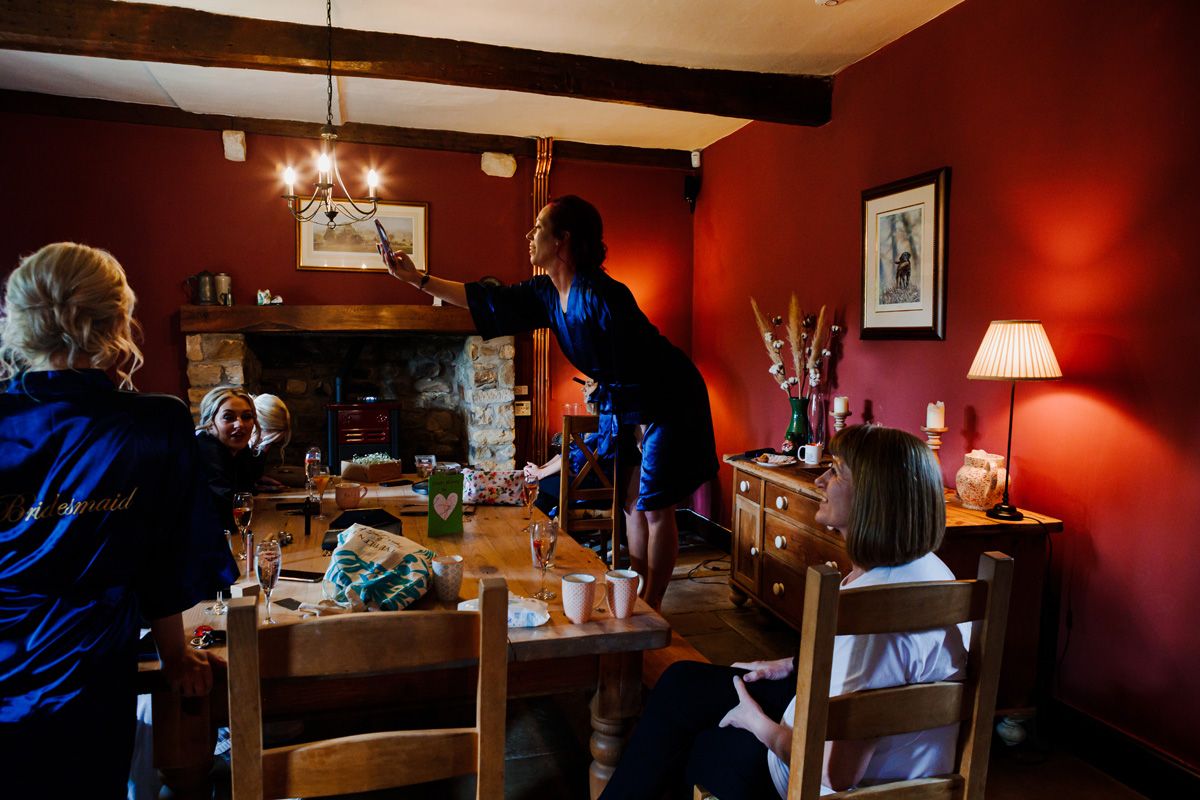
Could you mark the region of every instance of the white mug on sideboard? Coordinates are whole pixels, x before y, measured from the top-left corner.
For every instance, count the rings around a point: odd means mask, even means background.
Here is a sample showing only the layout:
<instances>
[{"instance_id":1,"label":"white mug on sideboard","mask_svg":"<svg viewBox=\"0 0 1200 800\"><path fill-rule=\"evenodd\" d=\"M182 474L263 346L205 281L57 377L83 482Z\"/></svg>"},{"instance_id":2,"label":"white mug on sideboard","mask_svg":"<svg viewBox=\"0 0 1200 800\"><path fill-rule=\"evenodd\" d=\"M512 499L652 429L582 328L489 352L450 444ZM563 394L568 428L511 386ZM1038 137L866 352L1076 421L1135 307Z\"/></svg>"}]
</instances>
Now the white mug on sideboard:
<instances>
[{"instance_id":1,"label":"white mug on sideboard","mask_svg":"<svg viewBox=\"0 0 1200 800\"><path fill-rule=\"evenodd\" d=\"M801 446L797 449L799 458L805 463L814 465L820 462L823 452L823 443L815 443Z\"/></svg>"}]
</instances>

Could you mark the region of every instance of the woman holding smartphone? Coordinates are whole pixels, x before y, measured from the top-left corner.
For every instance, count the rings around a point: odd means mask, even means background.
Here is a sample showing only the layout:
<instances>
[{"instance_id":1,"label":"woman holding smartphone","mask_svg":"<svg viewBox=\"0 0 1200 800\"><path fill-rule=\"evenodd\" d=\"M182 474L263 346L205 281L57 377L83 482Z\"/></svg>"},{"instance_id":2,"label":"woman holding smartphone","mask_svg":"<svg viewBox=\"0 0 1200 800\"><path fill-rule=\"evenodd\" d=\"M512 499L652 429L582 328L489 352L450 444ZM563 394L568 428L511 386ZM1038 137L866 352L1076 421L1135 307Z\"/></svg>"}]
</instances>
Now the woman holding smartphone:
<instances>
[{"instance_id":1,"label":"woman holding smartphone","mask_svg":"<svg viewBox=\"0 0 1200 800\"><path fill-rule=\"evenodd\" d=\"M590 203L574 195L553 199L539 214L527 236L531 263L547 273L509 287L451 281L420 273L406 255L380 246L391 275L453 305L469 308L478 331L486 338L550 327L568 361L598 384L592 398L598 405L602 430L613 430L625 487L623 500L632 569L646 576L643 598L654 608L660 608L678 553L675 506L718 473L714 436L706 384L691 360L665 338L645 316L628 288L607 274L603 266L607 253L600 214Z\"/></svg>"}]
</instances>

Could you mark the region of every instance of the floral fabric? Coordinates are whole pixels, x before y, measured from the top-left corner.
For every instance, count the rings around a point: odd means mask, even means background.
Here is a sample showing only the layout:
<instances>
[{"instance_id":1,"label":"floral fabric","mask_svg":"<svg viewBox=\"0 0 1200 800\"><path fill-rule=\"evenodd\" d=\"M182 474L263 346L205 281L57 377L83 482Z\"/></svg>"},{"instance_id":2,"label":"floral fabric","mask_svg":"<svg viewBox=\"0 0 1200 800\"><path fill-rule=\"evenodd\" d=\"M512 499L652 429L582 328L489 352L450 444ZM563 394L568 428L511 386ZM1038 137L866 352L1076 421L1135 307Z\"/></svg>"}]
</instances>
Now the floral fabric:
<instances>
[{"instance_id":1,"label":"floral fabric","mask_svg":"<svg viewBox=\"0 0 1200 800\"><path fill-rule=\"evenodd\" d=\"M522 489L523 481L523 472L519 470L507 470L503 471L464 469L464 502L469 504L494 505L523 505Z\"/></svg>"}]
</instances>

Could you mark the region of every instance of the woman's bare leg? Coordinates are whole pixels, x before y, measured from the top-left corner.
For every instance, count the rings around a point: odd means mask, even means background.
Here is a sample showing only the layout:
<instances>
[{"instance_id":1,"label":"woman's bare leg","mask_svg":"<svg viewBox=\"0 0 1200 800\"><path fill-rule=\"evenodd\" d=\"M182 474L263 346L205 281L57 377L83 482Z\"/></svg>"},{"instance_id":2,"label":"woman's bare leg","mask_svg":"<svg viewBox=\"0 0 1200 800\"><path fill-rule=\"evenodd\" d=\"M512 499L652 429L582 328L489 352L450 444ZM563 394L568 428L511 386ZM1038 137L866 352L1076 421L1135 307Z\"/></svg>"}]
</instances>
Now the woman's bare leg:
<instances>
[{"instance_id":1,"label":"woman's bare leg","mask_svg":"<svg viewBox=\"0 0 1200 800\"><path fill-rule=\"evenodd\" d=\"M630 471L628 482L624 495L625 499L624 507L625 531L630 559L630 568L642 575L646 575L648 554L649 529L646 514L636 508L639 491L640 471L636 469Z\"/></svg>"},{"instance_id":2,"label":"woman's bare leg","mask_svg":"<svg viewBox=\"0 0 1200 800\"><path fill-rule=\"evenodd\" d=\"M644 512L649 528L646 581L642 598L656 610L660 610L664 596L671 580L678 553L678 530L675 519L675 506Z\"/></svg>"}]
</instances>

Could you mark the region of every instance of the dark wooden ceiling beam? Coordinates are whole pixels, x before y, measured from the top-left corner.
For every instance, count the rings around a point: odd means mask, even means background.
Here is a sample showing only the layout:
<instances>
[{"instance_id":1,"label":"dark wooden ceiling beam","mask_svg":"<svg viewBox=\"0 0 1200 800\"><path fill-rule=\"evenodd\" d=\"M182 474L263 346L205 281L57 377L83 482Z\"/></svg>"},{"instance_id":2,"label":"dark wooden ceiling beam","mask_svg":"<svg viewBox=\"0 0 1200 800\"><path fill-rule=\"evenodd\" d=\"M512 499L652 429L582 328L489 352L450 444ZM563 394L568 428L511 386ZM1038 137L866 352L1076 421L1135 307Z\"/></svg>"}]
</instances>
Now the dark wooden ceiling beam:
<instances>
[{"instance_id":1,"label":"dark wooden ceiling beam","mask_svg":"<svg viewBox=\"0 0 1200 800\"><path fill-rule=\"evenodd\" d=\"M721 116L814 126L828 122L831 115L832 77L676 67L398 34L337 29L334 34L334 74L507 90L677 110ZM97 0L0 0L0 48L141 61L321 74L326 70L326 31L325 27L221 15L179 7Z\"/></svg>"},{"instance_id":2,"label":"dark wooden ceiling beam","mask_svg":"<svg viewBox=\"0 0 1200 800\"><path fill-rule=\"evenodd\" d=\"M240 130L255 134L317 139L322 127L320 123L190 113L177 108L4 90L0 90L0 109L10 112L204 130ZM474 153L492 151L533 158L536 154L536 140L523 137L349 123L338 128L339 141L355 143ZM594 144L555 140L555 156L560 158L684 170L691 169L689 151Z\"/></svg>"}]
</instances>

